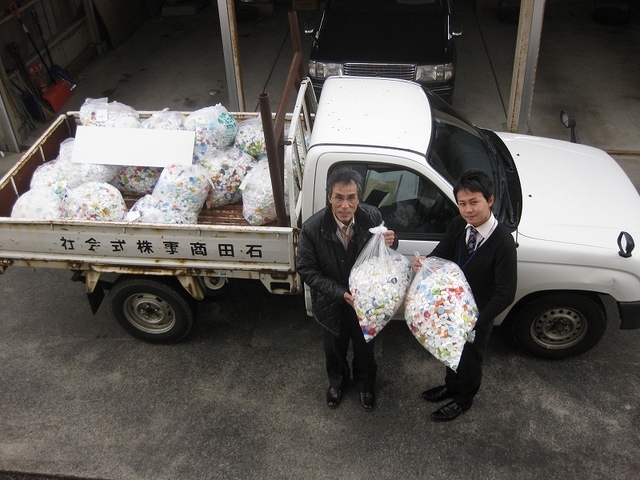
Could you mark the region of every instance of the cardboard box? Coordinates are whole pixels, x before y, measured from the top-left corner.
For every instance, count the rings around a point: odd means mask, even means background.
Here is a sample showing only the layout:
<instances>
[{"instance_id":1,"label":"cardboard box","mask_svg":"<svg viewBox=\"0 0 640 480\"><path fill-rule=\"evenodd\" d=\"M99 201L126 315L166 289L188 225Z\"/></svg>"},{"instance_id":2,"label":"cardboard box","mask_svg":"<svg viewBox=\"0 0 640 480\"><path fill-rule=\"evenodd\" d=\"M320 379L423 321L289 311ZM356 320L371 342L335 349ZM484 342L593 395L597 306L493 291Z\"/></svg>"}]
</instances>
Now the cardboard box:
<instances>
[{"instance_id":1,"label":"cardboard box","mask_svg":"<svg viewBox=\"0 0 640 480\"><path fill-rule=\"evenodd\" d=\"M317 10L318 8L318 0L292 0L292 6L294 10Z\"/></svg>"}]
</instances>

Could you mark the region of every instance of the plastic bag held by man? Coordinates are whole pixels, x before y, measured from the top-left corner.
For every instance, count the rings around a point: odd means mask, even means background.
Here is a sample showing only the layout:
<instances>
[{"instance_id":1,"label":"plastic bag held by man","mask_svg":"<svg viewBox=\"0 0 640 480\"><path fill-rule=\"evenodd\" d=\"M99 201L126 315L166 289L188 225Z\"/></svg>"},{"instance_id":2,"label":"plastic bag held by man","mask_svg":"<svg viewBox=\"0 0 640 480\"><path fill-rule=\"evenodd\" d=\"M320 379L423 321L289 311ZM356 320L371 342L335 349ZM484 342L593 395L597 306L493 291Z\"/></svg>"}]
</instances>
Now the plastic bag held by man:
<instances>
[{"instance_id":1,"label":"plastic bag held by man","mask_svg":"<svg viewBox=\"0 0 640 480\"><path fill-rule=\"evenodd\" d=\"M350 291L354 299L354 307L363 333L367 342L374 338L391 319L403 302L412 277L412 265L406 257L385 245L384 233L388 229L383 225L369 229L373 235L358 257L350 273L349 284Z\"/></svg>"},{"instance_id":2,"label":"plastic bag held by man","mask_svg":"<svg viewBox=\"0 0 640 480\"><path fill-rule=\"evenodd\" d=\"M451 369L456 370L459 364L465 342L473 342L473 329L477 320L478 309L464 274L457 264L437 257L429 257L424 260L420 269L416 274L406 295L405 308L405 319L411 331L421 344L433 355Z\"/></svg>"}]
</instances>

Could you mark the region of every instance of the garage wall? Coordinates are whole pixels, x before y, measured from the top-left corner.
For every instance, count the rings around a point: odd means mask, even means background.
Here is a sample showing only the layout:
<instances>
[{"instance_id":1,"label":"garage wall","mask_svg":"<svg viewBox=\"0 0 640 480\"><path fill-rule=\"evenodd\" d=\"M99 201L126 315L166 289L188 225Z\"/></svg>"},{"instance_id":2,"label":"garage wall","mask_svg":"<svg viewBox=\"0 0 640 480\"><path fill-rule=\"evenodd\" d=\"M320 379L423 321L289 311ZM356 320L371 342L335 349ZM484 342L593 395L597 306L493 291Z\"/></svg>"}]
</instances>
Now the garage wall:
<instances>
[{"instance_id":1,"label":"garage wall","mask_svg":"<svg viewBox=\"0 0 640 480\"><path fill-rule=\"evenodd\" d=\"M20 6L20 15L35 42L41 49L43 56L46 55L37 25L31 15L32 10L36 12L39 18L43 33L56 63L65 65L73 59L87 45L79 45L75 48L63 42L63 37L71 33L68 29L73 29L75 25L84 18L84 12L81 0L34 0L28 1L16 2ZM8 8L11 1L7 0L0 0L0 58L5 66L9 68L14 64L14 60L7 52L5 46L11 42L15 42L27 64L31 63L37 57L34 48L27 38L19 22L11 13Z\"/></svg>"},{"instance_id":2,"label":"garage wall","mask_svg":"<svg viewBox=\"0 0 640 480\"><path fill-rule=\"evenodd\" d=\"M69 70L73 74L78 72L97 54L109 47L116 48L149 17L149 12L158 11L161 0L18 0L0 0L0 151L21 151L24 142L33 131L33 123L30 123L18 91L11 80L25 88L31 87L19 71L18 64L5 45L12 43L17 44L22 60L29 67L42 63L36 50L9 8L10 3L17 3L20 15L46 63L50 63L36 22L31 13L36 12L54 63Z\"/></svg>"}]
</instances>

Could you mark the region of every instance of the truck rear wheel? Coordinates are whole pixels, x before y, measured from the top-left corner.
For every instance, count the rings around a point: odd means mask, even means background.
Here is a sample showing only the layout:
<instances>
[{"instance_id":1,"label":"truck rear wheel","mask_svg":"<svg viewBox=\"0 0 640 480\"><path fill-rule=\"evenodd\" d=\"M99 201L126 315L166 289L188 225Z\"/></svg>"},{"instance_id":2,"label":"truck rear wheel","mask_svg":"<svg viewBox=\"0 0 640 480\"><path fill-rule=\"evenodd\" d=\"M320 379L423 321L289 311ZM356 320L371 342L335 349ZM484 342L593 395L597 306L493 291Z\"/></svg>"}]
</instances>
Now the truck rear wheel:
<instances>
[{"instance_id":1,"label":"truck rear wheel","mask_svg":"<svg viewBox=\"0 0 640 480\"><path fill-rule=\"evenodd\" d=\"M605 312L599 300L587 295L572 292L547 294L532 301L521 308L513 324L513 335L516 342L523 350L537 357L549 359L562 359L582 354L588 351L598 343L604 334L607 325Z\"/></svg>"},{"instance_id":2,"label":"truck rear wheel","mask_svg":"<svg viewBox=\"0 0 640 480\"><path fill-rule=\"evenodd\" d=\"M109 303L113 317L128 333L139 339L156 343L169 343L181 341L191 330L194 318L194 311L186 293L180 292L177 288L182 288L177 281L174 289L172 279L166 281L150 279L146 277L120 277L112 287L109 294Z\"/></svg>"}]
</instances>

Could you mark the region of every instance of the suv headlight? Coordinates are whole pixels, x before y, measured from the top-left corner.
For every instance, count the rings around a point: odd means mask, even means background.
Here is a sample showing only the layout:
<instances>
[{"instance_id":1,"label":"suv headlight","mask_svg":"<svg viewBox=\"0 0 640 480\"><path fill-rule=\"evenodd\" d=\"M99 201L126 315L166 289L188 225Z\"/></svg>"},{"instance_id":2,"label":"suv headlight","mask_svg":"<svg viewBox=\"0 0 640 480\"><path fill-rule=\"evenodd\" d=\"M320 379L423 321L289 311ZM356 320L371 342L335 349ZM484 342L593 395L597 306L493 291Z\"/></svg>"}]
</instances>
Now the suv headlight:
<instances>
[{"instance_id":1,"label":"suv headlight","mask_svg":"<svg viewBox=\"0 0 640 480\"><path fill-rule=\"evenodd\" d=\"M319 78L323 79L331 76L342 75L342 63L329 63L313 61L309 61L309 76L313 78Z\"/></svg>"},{"instance_id":2,"label":"suv headlight","mask_svg":"<svg viewBox=\"0 0 640 480\"><path fill-rule=\"evenodd\" d=\"M416 81L424 82L446 81L453 77L454 70L452 62L447 64L431 65L418 65L416 71Z\"/></svg>"}]
</instances>

